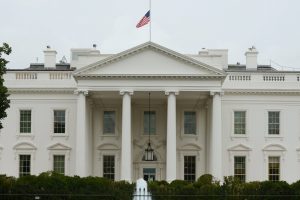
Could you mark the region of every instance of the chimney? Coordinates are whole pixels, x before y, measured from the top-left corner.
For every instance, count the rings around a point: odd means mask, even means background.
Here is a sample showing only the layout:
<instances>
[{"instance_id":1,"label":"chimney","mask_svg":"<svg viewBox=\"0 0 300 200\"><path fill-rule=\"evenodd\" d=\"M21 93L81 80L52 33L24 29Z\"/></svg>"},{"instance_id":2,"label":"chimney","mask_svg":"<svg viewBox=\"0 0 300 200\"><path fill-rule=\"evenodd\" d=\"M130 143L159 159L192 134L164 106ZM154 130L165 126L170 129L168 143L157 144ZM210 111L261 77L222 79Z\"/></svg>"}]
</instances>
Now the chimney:
<instances>
[{"instance_id":1,"label":"chimney","mask_svg":"<svg viewBox=\"0 0 300 200\"><path fill-rule=\"evenodd\" d=\"M254 46L252 46L252 47L248 49L249 50L245 52L246 60L246 69L250 69L255 70L257 69L257 60L258 52Z\"/></svg>"},{"instance_id":2,"label":"chimney","mask_svg":"<svg viewBox=\"0 0 300 200\"><path fill-rule=\"evenodd\" d=\"M54 50L52 50L50 46L47 46L46 50L44 50L44 67L47 68L55 68L56 66L56 56L57 52Z\"/></svg>"}]
</instances>

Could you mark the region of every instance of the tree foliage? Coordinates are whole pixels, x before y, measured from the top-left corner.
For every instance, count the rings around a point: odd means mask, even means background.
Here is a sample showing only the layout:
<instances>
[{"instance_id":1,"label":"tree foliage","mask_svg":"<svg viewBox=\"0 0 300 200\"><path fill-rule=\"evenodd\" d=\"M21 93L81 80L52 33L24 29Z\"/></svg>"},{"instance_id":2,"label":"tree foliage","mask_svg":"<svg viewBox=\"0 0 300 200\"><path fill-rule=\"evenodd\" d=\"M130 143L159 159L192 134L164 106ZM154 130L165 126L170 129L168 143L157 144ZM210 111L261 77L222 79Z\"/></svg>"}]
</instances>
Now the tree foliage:
<instances>
[{"instance_id":1,"label":"tree foliage","mask_svg":"<svg viewBox=\"0 0 300 200\"><path fill-rule=\"evenodd\" d=\"M3 76L6 72L6 65L8 62L4 57L3 59L3 54L9 55L11 52L11 48L7 43L3 43L2 47L1 45L0 48L0 129L4 128L3 127L2 124L2 120L7 116L6 111L7 108L9 108L9 104L10 102L8 98L7 88L4 85L4 80Z\"/></svg>"}]
</instances>

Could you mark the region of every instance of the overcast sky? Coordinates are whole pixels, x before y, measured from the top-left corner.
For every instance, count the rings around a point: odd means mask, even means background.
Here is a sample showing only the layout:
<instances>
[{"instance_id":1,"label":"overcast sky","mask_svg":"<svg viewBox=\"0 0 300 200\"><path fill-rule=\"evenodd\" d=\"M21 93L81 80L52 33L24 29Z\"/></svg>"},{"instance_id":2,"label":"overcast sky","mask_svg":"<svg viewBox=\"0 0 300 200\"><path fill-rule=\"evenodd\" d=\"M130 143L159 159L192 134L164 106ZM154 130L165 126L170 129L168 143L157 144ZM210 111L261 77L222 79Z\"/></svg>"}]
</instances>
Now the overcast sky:
<instances>
[{"instance_id":1,"label":"overcast sky","mask_svg":"<svg viewBox=\"0 0 300 200\"><path fill-rule=\"evenodd\" d=\"M269 64L271 59L283 66L300 69L300 0L152 0L152 41L181 53L196 53L202 48L216 48L229 49L229 62L234 63L238 62L245 63L244 51L253 45L259 50L259 64ZM91 47L95 42L102 53L116 53L148 41L149 37L148 26L136 29L136 24L147 11L149 7L149 0L0 0L0 42L7 42L12 46L13 52L8 58L10 62L7 68L23 68L28 67L29 63L36 62L37 56L39 62L43 62L43 51L48 44L58 52L58 60L65 55L70 62L70 49Z\"/></svg>"}]
</instances>

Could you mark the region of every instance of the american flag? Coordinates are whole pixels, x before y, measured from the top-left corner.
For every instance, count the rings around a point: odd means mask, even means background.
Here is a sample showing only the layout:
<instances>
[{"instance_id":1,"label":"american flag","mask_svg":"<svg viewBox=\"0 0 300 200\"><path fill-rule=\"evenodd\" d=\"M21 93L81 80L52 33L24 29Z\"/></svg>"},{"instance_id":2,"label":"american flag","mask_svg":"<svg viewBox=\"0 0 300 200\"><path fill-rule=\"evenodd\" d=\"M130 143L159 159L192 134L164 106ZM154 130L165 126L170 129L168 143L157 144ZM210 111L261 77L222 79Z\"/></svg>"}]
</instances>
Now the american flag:
<instances>
[{"instance_id":1,"label":"american flag","mask_svg":"<svg viewBox=\"0 0 300 200\"><path fill-rule=\"evenodd\" d=\"M136 26L136 28L139 28L149 23L150 21L150 9L143 17Z\"/></svg>"}]
</instances>

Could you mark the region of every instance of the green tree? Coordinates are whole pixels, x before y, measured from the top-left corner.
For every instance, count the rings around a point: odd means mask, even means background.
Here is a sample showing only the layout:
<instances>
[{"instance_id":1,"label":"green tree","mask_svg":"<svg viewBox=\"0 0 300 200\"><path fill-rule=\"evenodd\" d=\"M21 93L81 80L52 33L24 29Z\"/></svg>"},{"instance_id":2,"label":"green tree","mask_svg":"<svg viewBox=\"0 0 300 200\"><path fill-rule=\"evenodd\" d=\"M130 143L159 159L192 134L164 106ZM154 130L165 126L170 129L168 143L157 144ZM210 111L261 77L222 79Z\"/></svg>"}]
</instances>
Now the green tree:
<instances>
[{"instance_id":1,"label":"green tree","mask_svg":"<svg viewBox=\"0 0 300 200\"><path fill-rule=\"evenodd\" d=\"M3 73L4 75L6 72L6 67L5 67L8 62L5 58L2 57L3 54L9 55L11 52L11 48L7 43L3 43L2 47L1 45L0 48L0 129L4 128L3 127L2 124L2 120L7 116L6 111L7 108L9 108L9 104L10 102L8 98L7 88L4 85Z\"/></svg>"}]
</instances>

